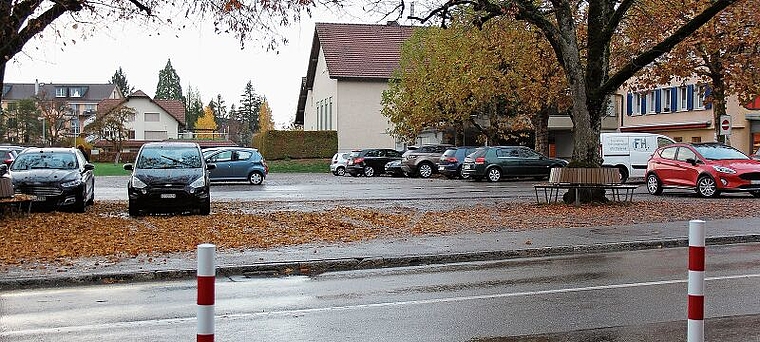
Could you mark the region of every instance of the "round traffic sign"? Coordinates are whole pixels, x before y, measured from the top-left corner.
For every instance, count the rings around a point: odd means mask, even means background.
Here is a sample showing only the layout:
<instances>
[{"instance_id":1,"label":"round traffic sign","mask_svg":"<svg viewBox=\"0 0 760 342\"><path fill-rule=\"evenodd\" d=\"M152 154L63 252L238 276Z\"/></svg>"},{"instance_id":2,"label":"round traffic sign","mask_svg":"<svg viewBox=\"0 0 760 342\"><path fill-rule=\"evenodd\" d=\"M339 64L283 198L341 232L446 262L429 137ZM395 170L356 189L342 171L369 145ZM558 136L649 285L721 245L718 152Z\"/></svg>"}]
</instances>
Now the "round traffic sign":
<instances>
[{"instance_id":1,"label":"round traffic sign","mask_svg":"<svg viewBox=\"0 0 760 342\"><path fill-rule=\"evenodd\" d=\"M723 119L721 123L721 127L723 130L724 131L728 131L730 128L730 121L727 119Z\"/></svg>"}]
</instances>

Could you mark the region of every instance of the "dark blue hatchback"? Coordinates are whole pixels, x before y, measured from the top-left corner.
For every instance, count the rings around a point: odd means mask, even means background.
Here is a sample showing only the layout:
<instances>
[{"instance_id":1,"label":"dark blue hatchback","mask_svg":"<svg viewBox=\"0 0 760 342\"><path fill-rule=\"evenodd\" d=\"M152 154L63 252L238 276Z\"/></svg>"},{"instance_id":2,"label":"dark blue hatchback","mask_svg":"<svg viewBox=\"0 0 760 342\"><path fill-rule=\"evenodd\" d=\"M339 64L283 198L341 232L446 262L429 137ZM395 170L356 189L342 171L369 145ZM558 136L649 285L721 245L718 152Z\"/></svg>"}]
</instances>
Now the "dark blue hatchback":
<instances>
[{"instance_id":1,"label":"dark blue hatchback","mask_svg":"<svg viewBox=\"0 0 760 342\"><path fill-rule=\"evenodd\" d=\"M438 172L450 179L458 178L463 179L468 178L468 175L463 174L461 171L462 167L461 166L466 156L474 152L479 147L473 146L463 146L461 147L452 147L446 150L440 158L438 169Z\"/></svg>"}]
</instances>

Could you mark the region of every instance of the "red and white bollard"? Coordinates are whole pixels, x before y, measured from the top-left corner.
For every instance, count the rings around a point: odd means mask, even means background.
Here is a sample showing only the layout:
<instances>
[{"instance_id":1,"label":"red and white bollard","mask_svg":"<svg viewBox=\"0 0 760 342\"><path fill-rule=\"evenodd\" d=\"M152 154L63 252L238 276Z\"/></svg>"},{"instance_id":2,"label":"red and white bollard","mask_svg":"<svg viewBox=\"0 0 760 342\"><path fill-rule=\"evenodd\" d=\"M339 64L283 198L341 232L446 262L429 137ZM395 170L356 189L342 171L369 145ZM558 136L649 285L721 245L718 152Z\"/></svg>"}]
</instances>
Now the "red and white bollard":
<instances>
[{"instance_id":1,"label":"red and white bollard","mask_svg":"<svg viewBox=\"0 0 760 342\"><path fill-rule=\"evenodd\" d=\"M201 244L197 246L197 342L214 342L214 312L215 292L214 288L215 282L215 265L214 261L215 253L215 245L211 244Z\"/></svg>"},{"instance_id":2,"label":"red and white bollard","mask_svg":"<svg viewBox=\"0 0 760 342\"><path fill-rule=\"evenodd\" d=\"M704 289L705 277L704 273L705 269L705 221L699 220L691 220L689 223L689 250L688 273L688 305L687 309L688 313L687 342L704 342Z\"/></svg>"}]
</instances>

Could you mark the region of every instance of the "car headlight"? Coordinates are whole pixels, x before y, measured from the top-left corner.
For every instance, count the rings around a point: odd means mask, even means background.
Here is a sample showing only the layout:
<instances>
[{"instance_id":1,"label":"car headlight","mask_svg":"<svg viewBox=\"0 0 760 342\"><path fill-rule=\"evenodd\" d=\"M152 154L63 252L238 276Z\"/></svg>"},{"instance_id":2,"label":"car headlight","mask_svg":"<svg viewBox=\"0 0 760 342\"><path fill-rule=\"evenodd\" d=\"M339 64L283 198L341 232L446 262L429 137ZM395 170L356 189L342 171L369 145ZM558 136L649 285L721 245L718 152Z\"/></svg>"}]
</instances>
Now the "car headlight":
<instances>
[{"instance_id":1,"label":"car headlight","mask_svg":"<svg viewBox=\"0 0 760 342\"><path fill-rule=\"evenodd\" d=\"M190 185L191 188L200 188L205 186L205 177L199 177L199 178L192 182Z\"/></svg>"},{"instance_id":2,"label":"car headlight","mask_svg":"<svg viewBox=\"0 0 760 342\"><path fill-rule=\"evenodd\" d=\"M136 189L143 189L147 187L147 184L142 181L138 178L133 176L131 181L132 183L132 187Z\"/></svg>"},{"instance_id":3,"label":"car headlight","mask_svg":"<svg viewBox=\"0 0 760 342\"><path fill-rule=\"evenodd\" d=\"M69 188L76 187L82 184L81 180L79 179L74 179L76 180L68 181L64 182L60 184L62 186L60 187Z\"/></svg>"},{"instance_id":4,"label":"car headlight","mask_svg":"<svg viewBox=\"0 0 760 342\"><path fill-rule=\"evenodd\" d=\"M714 165L713 167L717 172L729 174L736 174L736 170L732 169L727 167Z\"/></svg>"}]
</instances>

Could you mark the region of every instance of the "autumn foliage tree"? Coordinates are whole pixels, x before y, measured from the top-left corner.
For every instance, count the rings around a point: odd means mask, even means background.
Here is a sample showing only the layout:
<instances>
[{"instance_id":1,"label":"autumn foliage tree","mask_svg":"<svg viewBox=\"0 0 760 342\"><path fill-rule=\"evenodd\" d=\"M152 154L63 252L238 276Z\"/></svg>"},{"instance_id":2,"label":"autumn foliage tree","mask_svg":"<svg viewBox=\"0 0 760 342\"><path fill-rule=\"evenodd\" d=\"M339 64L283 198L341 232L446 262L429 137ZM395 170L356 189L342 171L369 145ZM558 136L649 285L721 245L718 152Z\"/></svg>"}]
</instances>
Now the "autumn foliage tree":
<instances>
[{"instance_id":1,"label":"autumn foliage tree","mask_svg":"<svg viewBox=\"0 0 760 342\"><path fill-rule=\"evenodd\" d=\"M440 18L444 27L451 18L451 13L460 12L472 14L472 22L476 25L481 25L495 18L505 17L524 22L537 28L552 47L555 59L564 71L573 105L570 113L574 126L573 135L574 145L572 158L576 165L598 166L602 163L598 151L601 122L606 112L609 96L644 67L672 49L720 12L739 0L720 0L695 2L693 8L687 9L680 2L672 5L678 9L685 9L669 20L673 22L672 26L653 26L652 30L662 30L662 35L654 37L641 46L639 50L630 53L630 58L612 68L612 42L627 40L620 34L624 26L638 24L639 17L634 15L633 9L642 2L635 0L610 1L606 0L562 0L546 1L518 0L506 1L478 0L474 1L445 1L424 16L416 19L426 22Z\"/></svg>"},{"instance_id":2,"label":"autumn foliage tree","mask_svg":"<svg viewBox=\"0 0 760 342\"><path fill-rule=\"evenodd\" d=\"M94 122L84 127L84 133L88 135L94 135L101 139L110 143L113 150L116 152L114 162L116 164L120 162L120 155L123 148L123 143L129 139L130 130L126 123L130 121L134 121L134 117L136 113L135 109L123 105L119 105L106 112L106 113L97 117Z\"/></svg>"},{"instance_id":3,"label":"autumn foliage tree","mask_svg":"<svg viewBox=\"0 0 760 342\"><path fill-rule=\"evenodd\" d=\"M715 135L718 141L725 142L719 132L720 116L727 115L727 98L733 95L737 96L740 103L747 104L760 94L760 17L760 13L756 10L760 4L759 0L746 0L721 12L701 28L641 72L635 80L634 87L647 88L696 77L698 82L709 86L706 101L712 104ZM685 1L683 6L674 7L654 0L650 0L635 9L640 14L636 16L644 21L626 28L625 32L633 43L644 43L661 31L650 29L656 24L658 28L671 23L668 19L677 15L681 11L696 8L697 0Z\"/></svg>"},{"instance_id":4,"label":"autumn foliage tree","mask_svg":"<svg viewBox=\"0 0 760 342\"><path fill-rule=\"evenodd\" d=\"M214 112L210 106L206 106L204 109L203 115L197 119L195 126L196 130L202 133L211 133L215 132L217 128L217 124L215 118Z\"/></svg>"},{"instance_id":5,"label":"autumn foliage tree","mask_svg":"<svg viewBox=\"0 0 760 342\"><path fill-rule=\"evenodd\" d=\"M272 116L272 112L265 97L263 99L260 106L259 116L258 118L259 122L260 132L270 131L275 129L275 124Z\"/></svg>"},{"instance_id":6,"label":"autumn foliage tree","mask_svg":"<svg viewBox=\"0 0 760 342\"><path fill-rule=\"evenodd\" d=\"M535 130L535 146L541 153L548 154L548 117L550 112L556 113L568 107L567 88L561 68L550 60L536 64L534 56L545 56L551 53L551 49L535 31L508 20L494 20L477 30L465 23L457 23L447 29L430 27L419 29L403 47L398 77L390 82L389 90L383 96L383 112L394 125L393 134L405 140L412 140L424 129L451 125L461 128L467 125L474 125L493 143L504 140L519 132L530 130Z\"/></svg>"}]
</instances>

